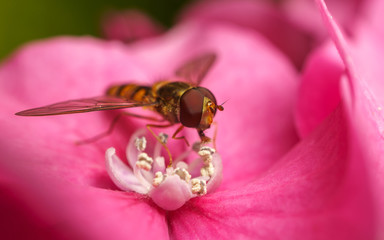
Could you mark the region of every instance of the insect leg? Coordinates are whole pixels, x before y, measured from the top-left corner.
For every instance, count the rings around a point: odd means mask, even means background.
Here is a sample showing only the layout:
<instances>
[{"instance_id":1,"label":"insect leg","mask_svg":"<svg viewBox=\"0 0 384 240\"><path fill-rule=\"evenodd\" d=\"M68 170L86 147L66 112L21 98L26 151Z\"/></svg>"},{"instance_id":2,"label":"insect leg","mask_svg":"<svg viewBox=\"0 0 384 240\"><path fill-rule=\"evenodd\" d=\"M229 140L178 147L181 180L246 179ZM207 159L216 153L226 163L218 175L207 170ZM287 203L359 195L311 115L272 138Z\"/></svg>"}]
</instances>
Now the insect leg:
<instances>
[{"instance_id":1,"label":"insect leg","mask_svg":"<svg viewBox=\"0 0 384 240\"><path fill-rule=\"evenodd\" d=\"M96 135L90 138L76 142L77 145L81 145L91 143L100 140L100 139L109 135L112 133L119 119L123 116L132 116L138 118L160 122L165 120L161 119L158 119L154 117L148 116L137 115L137 114L126 112L122 112L114 118L111 123L109 127L106 131Z\"/></svg>"},{"instance_id":2,"label":"insect leg","mask_svg":"<svg viewBox=\"0 0 384 240\"><path fill-rule=\"evenodd\" d=\"M187 145L188 146L190 146L188 141L185 136L177 137L176 136L184 127L182 124L175 132L172 137L174 139L180 140L183 139Z\"/></svg>"},{"instance_id":3,"label":"insect leg","mask_svg":"<svg viewBox=\"0 0 384 240\"><path fill-rule=\"evenodd\" d=\"M161 125L147 124L146 126L147 128L150 132L157 140L157 141L161 143L164 148L169 156L169 166L173 165L172 164L172 156L168 147L167 147L165 142L160 139L158 135L155 134L151 128L164 128L172 126L174 124Z\"/></svg>"},{"instance_id":4,"label":"insect leg","mask_svg":"<svg viewBox=\"0 0 384 240\"><path fill-rule=\"evenodd\" d=\"M198 129L197 131L198 131L199 136L201 140L201 143L208 143L212 140L210 138L205 135L203 130Z\"/></svg>"},{"instance_id":5,"label":"insect leg","mask_svg":"<svg viewBox=\"0 0 384 240\"><path fill-rule=\"evenodd\" d=\"M217 132L218 128L218 124L215 120L213 123L214 127L214 133L212 141L213 143L213 148L216 149L217 149L216 146L217 133L218 131Z\"/></svg>"}]
</instances>

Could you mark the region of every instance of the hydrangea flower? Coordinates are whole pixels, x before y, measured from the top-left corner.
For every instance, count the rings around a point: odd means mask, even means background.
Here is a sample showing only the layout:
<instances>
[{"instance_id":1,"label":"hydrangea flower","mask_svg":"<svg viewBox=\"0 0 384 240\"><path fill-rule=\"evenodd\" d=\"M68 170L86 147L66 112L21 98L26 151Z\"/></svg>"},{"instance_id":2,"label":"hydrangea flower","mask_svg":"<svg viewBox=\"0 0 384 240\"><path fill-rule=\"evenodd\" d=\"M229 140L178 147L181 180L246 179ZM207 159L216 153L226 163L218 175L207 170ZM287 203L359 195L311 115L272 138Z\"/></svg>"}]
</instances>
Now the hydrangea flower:
<instances>
[{"instance_id":1,"label":"hydrangea flower","mask_svg":"<svg viewBox=\"0 0 384 240\"><path fill-rule=\"evenodd\" d=\"M58 38L29 44L0 66L0 116L2 137L0 141L1 229L1 238L38 239L213 239L380 239L383 235L383 163L382 125L381 42L383 35L380 29L382 4L375 3L370 10L373 16L358 25L354 42L344 37L322 1L317 0L334 44L327 43L312 54L302 76L297 73L291 61L261 35L226 23L218 23L202 28L192 22L182 24L160 37L126 46L116 42L106 42L89 38ZM74 142L104 130L117 113L106 112L29 119L13 116L14 112L27 108L67 99L99 95L113 82L136 80L143 84L149 84L159 78L172 75L173 70L183 61L198 53L213 50L219 55L218 61L202 85L213 91L218 99L231 99L225 104L226 110L216 117L218 124L217 148L223 164L223 177L221 186L214 191L190 199L177 209L164 209L150 196L157 172L135 173L135 167L149 163L151 168L162 169L162 161L154 151L156 143L148 143L148 149L135 148L136 130L146 124L139 120L130 118L119 123L114 134L94 144L77 147ZM122 180L114 170L129 170L117 159L124 154L128 142L128 164L133 168L132 182ZM170 148L179 156L188 149L175 142ZM139 157L141 149L152 158L153 163L146 157ZM180 175L172 171L169 176L181 181ZM185 132L186 136L193 138L195 132ZM159 178L159 186L168 180ZM193 162L185 160L184 168ZM141 158L145 161L136 165Z\"/></svg>"},{"instance_id":2,"label":"hydrangea flower","mask_svg":"<svg viewBox=\"0 0 384 240\"><path fill-rule=\"evenodd\" d=\"M8 227L6 233L24 235L46 236L50 234L93 239L104 239L113 235L114 239L138 238L164 238L169 235L194 237L188 226L203 227L207 224L194 215L201 210L211 216L221 204L226 205L226 201L220 200L225 191L230 196L242 186L250 184L269 168L297 142L292 114L297 87L296 72L287 59L261 36L235 28L220 26L202 29L192 23L178 27L160 38L128 46L117 42L105 42L89 38L59 38L35 43L25 47L3 64L0 72L1 94L8 101L3 101L1 117L3 137L0 146L4 157L1 163L2 174L11 193L5 194L6 208L12 212L21 205L33 214L38 220L24 216L15 217L17 224L11 224L4 217L3 226L32 225L31 231L17 232ZM223 164L223 179L220 188L203 196L190 199L181 208L170 212L158 207L146 194L122 191L114 184L106 169L104 157L106 150L113 146L116 150L116 156L123 156L129 139L137 129L143 127L147 122L127 117L117 125L114 134L93 144L78 146L73 143L105 130L117 113L105 112L38 118L22 118L13 115L16 111L57 101L101 95L109 85L118 81L136 80L143 84L150 84L162 76L171 76L175 68L196 54L215 50L219 59L202 84L214 92L218 101L230 98L226 105L226 110L215 118L218 123L217 149L221 156ZM176 157L186 150L183 142L171 144L170 146ZM196 138L196 131L186 133L188 140ZM192 216L185 224L183 219L179 219L183 214ZM195 46L196 39L200 39L201 44ZM40 228L35 226L35 222L44 225ZM270 71L270 66L274 66L277 71ZM181 235L179 227L186 228ZM8 196L14 196L19 200L15 201ZM250 131L240 131L247 127ZM205 235L210 232L199 231ZM208 205L203 201L212 201ZM207 212L206 207L213 208ZM194 209L198 212L190 213Z\"/></svg>"},{"instance_id":3,"label":"hydrangea flower","mask_svg":"<svg viewBox=\"0 0 384 240\"><path fill-rule=\"evenodd\" d=\"M199 146L198 141L195 147L199 157L188 164L184 159L190 155L190 150L184 153L170 165L166 165L164 156L160 156L162 145L159 141L151 144L155 146L149 155L146 153L147 145L147 139L145 136L145 130L138 130L132 137L127 147L126 154L129 166L117 157L115 148L109 148L106 152L106 165L108 173L113 181L121 190L137 192L138 193L148 195L157 205L165 210L175 210L181 207L192 198L205 195L212 192L219 187L222 179L222 165L220 157L213 148L206 146Z\"/></svg>"}]
</instances>

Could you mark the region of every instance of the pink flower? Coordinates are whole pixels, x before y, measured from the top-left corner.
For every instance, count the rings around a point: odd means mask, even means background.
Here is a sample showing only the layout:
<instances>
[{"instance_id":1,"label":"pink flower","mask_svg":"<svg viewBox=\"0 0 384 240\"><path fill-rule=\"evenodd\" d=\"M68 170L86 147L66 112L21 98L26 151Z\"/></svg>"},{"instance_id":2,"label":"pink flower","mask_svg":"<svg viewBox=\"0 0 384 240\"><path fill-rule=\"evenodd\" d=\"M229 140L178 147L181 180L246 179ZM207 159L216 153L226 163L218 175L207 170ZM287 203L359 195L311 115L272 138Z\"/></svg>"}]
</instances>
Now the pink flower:
<instances>
[{"instance_id":1,"label":"pink flower","mask_svg":"<svg viewBox=\"0 0 384 240\"><path fill-rule=\"evenodd\" d=\"M191 199L211 193L218 188L222 180L222 162L219 154L212 148L208 146L202 146L198 143L197 149L199 157L192 161L188 162L184 161L190 154L193 150L189 150L182 154L170 164L166 166L165 159L161 154L162 144L158 141L152 142L155 140L153 136L149 136L148 131L141 129L136 132L131 138L127 147L126 154L128 161L128 167L116 154L116 150L112 147L106 151L106 167L109 175L113 181L121 190L140 193L149 196L157 205L165 210L174 210L178 209ZM149 155L147 152L147 139L153 140L149 143L153 147Z\"/></svg>"},{"instance_id":2,"label":"pink flower","mask_svg":"<svg viewBox=\"0 0 384 240\"><path fill-rule=\"evenodd\" d=\"M380 227L383 223L383 189L382 132L380 68L379 62L382 34L377 27L380 21L372 19L373 26L361 22L356 45L351 45L340 33L320 0L321 11L339 53L333 52L331 43L320 48L312 55L301 78L290 61L261 35L240 27L219 23L200 28L196 23L186 22L161 37L129 46L115 42L106 42L89 38L58 38L27 45L0 67L1 125L2 136L0 140L1 224L1 238L38 239L170 239L378 239L384 235ZM119 123L114 134L94 144L77 146L73 143L106 129L117 112L97 112L85 114L39 118L23 118L12 115L17 111L57 101L98 95L102 94L107 86L114 82L135 80L143 84L150 84L158 78L170 76L178 65L193 56L208 51L215 51L219 59L202 84L213 91L219 102L229 98L224 111L217 114L218 129L217 148L223 162L223 177L221 186L215 191L191 199L175 211L166 211L149 195L119 190L131 185L120 185L119 176L110 172L115 168L105 168L104 155L107 150L107 160L117 160L116 156L124 156L124 149L133 133L146 123L129 117ZM184 145L175 143L171 149L181 154ZM188 138L196 137L194 131L186 131ZM323 73L323 82L317 77Z\"/></svg>"},{"instance_id":3,"label":"pink flower","mask_svg":"<svg viewBox=\"0 0 384 240\"><path fill-rule=\"evenodd\" d=\"M7 209L15 215L20 204L24 210L15 218L16 224L2 217L2 226L32 225L29 232L18 232L7 226L4 234L18 234L20 238L34 233L39 237L62 236L72 238L104 239L111 236L115 239L140 238L164 238L169 235L179 238L183 236L193 238L194 234L188 226L203 227L211 223L198 219L203 216L210 216L228 204L221 205L222 194L227 197L242 192L239 188L253 182L291 148L297 142L292 115L293 105L297 87L296 74L289 62L262 37L240 29L223 26L201 29L190 23L178 27L161 38L130 47L116 42L104 42L88 38L59 38L33 44L22 49L3 65L0 72L1 94L5 100L2 106L2 130L1 151L4 157L1 162L2 178L6 184ZM119 190L108 175L104 162L105 151L111 146L115 147L118 156L124 156L124 150L131 135L146 122L128 117L119 123L114 134L94 144L77 147L75 141L89 137L107 128L111 120L118 113L108 112L37 118L22 118L13 115L16 111L57 101L99 95L113 82L135 80L149 85L162 76L171 76L178 65L193 56L208 51L215 51L219 59L202 84L214 92L219 102L231 98L225 105L226 110L217 114L216 119L219 123L217 144L220 155L225 156L223 173L225 177L219 190L214 193L192 199L175 212L165 212L144 195ZM186 131L188 138L196 137L196 131ZM237 230L228 230L231 236L242 230L241 225ZM200 234L212 236L213 232L204 229ZM252 227L244 218L243 227ZM191 216L187 222L179 217ZM195 45L197 38L202 44ZM270 65L276 70L270 72ZM247 209L253 200L248 198L249 203ZM200 211L203 215L195 216ZM206 207L213 208L207 212Z\"/></svg>"}]
</instances>

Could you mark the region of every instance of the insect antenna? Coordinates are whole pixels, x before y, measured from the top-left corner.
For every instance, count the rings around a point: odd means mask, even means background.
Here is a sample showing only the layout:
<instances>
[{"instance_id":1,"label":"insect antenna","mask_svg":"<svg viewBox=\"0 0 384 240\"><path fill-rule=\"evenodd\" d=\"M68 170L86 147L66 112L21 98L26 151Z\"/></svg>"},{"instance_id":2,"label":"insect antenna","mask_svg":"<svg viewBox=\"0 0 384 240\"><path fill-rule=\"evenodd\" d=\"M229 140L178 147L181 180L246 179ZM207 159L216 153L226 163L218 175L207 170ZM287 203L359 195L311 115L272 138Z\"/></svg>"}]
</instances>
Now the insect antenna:
<instances>
[{"instance_id":1,"label":"insect antenna","mask_svg":"<svg viewBox=\"0 0 384 240\"><path fill-rule=\"evenodd\" d=\"M231 99L228 99L221 104L216 106L216 107L219 111L223 111L224 109L223 105L228 101Z\"/></svg>"}]
</instances>

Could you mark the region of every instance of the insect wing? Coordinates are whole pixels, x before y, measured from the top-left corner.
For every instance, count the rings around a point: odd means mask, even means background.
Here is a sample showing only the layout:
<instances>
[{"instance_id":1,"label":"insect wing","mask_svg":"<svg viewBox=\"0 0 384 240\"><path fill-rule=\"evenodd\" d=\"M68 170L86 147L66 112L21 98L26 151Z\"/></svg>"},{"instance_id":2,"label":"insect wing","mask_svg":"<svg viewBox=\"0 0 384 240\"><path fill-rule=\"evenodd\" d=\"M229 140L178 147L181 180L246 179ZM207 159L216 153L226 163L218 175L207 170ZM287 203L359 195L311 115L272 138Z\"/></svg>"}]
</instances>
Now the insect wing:
<instances>
[{"instance_id":1,"label":"insect wing","mask_svg":"<svg viewBox=\"0 0 384 240\"><path fill-rule=\"evenodd\" d=\"M203 55L189 61L177 69L175 73L176 75L185 79L195 85L199 85L215 61L217 56L213 53L208 53Z\"/></svg>"},{"instance_id":2,"label":"insect wing","mask_svg":"<svg viewBox=\"0 0 384 240\"><path fill-rule=\"evenodd\" d=\"M88 98L73 100L66 101L53 104L37 108L27 110L16 113L16 115L27 116L39 116L56 115L78 113L105 110L137 107L146 106L153 106L157 104L156 102L150 103L146 103L129 100L107 96L102 96L100 97Z\"/></svg>"}]
</instances>

